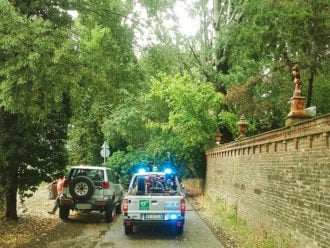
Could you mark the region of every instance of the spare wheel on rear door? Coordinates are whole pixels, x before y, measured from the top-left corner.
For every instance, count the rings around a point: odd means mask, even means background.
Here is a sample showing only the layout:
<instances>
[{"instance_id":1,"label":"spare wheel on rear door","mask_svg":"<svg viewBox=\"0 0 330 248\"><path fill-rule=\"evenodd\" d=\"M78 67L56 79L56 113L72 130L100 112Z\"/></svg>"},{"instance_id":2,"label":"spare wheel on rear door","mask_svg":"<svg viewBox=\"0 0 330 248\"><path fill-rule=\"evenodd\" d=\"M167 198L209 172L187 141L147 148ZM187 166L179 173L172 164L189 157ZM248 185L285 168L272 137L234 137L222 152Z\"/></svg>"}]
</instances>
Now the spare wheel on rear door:
<instances>
[{"instance_id":1,"label":"spare wheel on rear door","mask_svg":"<svg viewBox=\"0 0 330 248\"><path fill-rule=\"evenodd\" d=\"M85 176L79 176L72 180L70 184L69 190L73 198L77 200L88 200L93 195L94 191L94 185L90 178L89 178Z\"/></svg>"}]
</instances>

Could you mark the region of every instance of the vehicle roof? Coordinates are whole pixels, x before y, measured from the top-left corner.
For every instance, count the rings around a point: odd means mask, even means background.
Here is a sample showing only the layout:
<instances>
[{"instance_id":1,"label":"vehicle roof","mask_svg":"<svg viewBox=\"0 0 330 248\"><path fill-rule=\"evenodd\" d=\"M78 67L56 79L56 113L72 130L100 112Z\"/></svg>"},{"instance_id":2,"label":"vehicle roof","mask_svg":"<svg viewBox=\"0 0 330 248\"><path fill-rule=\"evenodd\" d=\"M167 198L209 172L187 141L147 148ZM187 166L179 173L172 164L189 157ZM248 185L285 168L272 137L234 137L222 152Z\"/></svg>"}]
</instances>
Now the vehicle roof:
<instances>
[{"instance_id":1,"label":"vehicle roof","mask_svg":"<svg viewBox=\"0 0 330 248\"><path fill-rule=\"evenodd\" d=\"M95 169L93 170L97 169L102 170L107 169L111 170L111 168L98 166L86 165L81 165L77 166L73 166L69 169Z\"/></svg>"}]
</instances>

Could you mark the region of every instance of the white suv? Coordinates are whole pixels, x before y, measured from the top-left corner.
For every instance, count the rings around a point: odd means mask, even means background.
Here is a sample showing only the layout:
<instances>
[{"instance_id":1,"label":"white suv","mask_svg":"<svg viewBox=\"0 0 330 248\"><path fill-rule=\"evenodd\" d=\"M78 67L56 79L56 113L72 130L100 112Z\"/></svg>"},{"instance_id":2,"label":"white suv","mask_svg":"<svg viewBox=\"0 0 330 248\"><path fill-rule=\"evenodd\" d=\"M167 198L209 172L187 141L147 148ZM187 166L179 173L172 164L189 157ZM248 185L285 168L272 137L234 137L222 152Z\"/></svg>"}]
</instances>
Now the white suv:
<instances>
[{"instance_id":1,"label":"white suv","mask_svg":"<svg viewBox=\"0 0 330 248\"><path fill-rule=\"evenodd\" d=\"M116 214L121 214L121 204L124 194L124 190L121 184L121 181L118 175L111 169L106 167L86 166L73 166L70 170L64 184L62 195L60 198L60 207L59 215L61 219L68 219L70 210L78 210L84 212L99 211L105 213L105 218L106 222L111 222Z\"/></svg>"}]
</instances>

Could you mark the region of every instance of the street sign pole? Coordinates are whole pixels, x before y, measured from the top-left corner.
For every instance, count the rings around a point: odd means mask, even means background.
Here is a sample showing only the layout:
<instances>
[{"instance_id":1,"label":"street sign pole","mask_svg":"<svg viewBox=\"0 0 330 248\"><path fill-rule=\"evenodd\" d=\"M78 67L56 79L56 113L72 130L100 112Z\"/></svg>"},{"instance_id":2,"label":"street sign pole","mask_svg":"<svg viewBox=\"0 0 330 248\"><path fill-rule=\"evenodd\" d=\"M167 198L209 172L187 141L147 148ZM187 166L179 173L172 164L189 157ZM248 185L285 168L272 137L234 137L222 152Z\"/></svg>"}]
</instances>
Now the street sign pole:
<instances>
[{"instance_id":1,"label":"street sign pole","mask_svg":"<svg viewBox=\"0 0 330 248\"><path fill-rule=\"evenodd\" d=\"M104 165L106 161L106 158L110 156L110 151L108 143L105 141L104 142L101 148L102 148L100 152L100 154L104 159Z\"/></svg>"}]
</instances>

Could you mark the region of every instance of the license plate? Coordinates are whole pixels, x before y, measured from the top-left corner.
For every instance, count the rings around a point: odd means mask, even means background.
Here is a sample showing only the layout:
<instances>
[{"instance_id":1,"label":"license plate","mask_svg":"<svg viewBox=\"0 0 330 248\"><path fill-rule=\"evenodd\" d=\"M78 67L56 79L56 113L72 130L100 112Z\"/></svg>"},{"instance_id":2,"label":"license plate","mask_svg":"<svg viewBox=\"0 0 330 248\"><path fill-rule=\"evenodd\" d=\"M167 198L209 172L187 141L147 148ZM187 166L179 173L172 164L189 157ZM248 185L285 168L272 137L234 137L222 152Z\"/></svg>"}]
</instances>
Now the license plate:
<instances>
[{"instance_id":1,"label":"license plate","mask_svg":"<svg viewBox=\"0 0 330 248\"><path fill-rule=\"evenodd\" d=\"M87 203L77 203L76 206L77 209L85 210L86 209L91 209L91 204Z\"/></svg>"},{"instance_id":2,"label":"license plate","mask_svg":"<svg viewBox=\"0 0 330 248\"><path fill-rule=\"evenodd\" d=\"M164 214L144 214L144 219L149 220L160 220L164 219Z\"/></svg>"}]
</instances>

